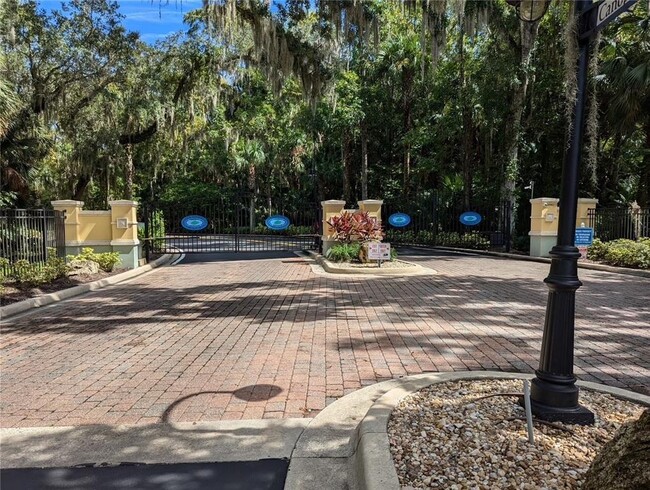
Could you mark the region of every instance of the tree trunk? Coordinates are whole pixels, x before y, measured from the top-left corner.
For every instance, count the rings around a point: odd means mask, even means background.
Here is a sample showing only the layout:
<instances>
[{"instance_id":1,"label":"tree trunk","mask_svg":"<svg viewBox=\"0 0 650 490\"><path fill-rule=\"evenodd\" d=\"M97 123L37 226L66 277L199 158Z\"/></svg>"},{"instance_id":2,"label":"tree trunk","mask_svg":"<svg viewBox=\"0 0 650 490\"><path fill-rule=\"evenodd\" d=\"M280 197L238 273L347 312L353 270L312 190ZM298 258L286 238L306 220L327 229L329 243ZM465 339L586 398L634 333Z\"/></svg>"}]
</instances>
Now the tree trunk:
<instances>
[{"instance_id":1,"label":"tree trunk","mask_svg":"<svg viewBox=\"0 0 650 490\"><path fill-rule=\"evenodd\" d=\"M511 229L514 230L517 217L516 185L519 178L520 165L519 158L519 145L522 129L521 124L530 77L528 73L532 54L539 29L539 22L530 23L520 20L520 59L519 76L520 82L514 88L510 121L510 131L508 137L508 146L506 176L504 193L506 199L510 202L511 216Z\"/></svg>"},{"instance_id":2,"label":"tree trunk","mask_svg":"<svg viewBox=\"0 0 650 490\"><path fill-rule=\"evenodd\" d=\"M646 151L643 160L643 165L641 169L637 197L637 203L642 207L646 207L650 206L650 151ZM645 139L646 143L645 145L646 149L650 149L650 119L647 120L645 126Z\"/></svg>"},{"instance_id":3,"label":"tree trunk","mask_svg":"<svg viewBox=\"0 0 650 490\"><path fill-rule=\"evenodd\" d=\"M404 196L408 196L410 192L411 157L410 146L408 139L412 124L413 86L415 75L413 67L407 67L402 68L402 104L403 126L403 192Z\"/></svg>"},{"instance_id":4,"label":"tree trunk","mask_svg":"<svg viewBox=\"0 0 650 490\"><path fill-rule=\"evenodd\" d=\"M256 170L255 166L251 164L249 168L248 179L249 199L249 225L250 231L252 234L255 230L255 213L256 191Z\"/></svg>"},{"instance_id":5,"label":"tree trunk","mask_svg":"<svg viewBox=\"0 0 650 490\"><path fill-rule=\"evenodd\" d=\"M353 201L352 192L352 175L350 157L350 139L347 134L342 136L341 147L341 158L343 166L343 199L350 203Z\"/></svg>"},{"instance_id":6,"label":"tree trunk","mask_svg":"<svg viewBox=\"0 0 650 490\"><path fill-rule=\"evenodd\" d=\"M458 44L459 60L459 93L462 110L462 135L461 139L462 143L461 154L461 171L463 182L463 205L465 209L469 209L471 202L471 189L472 185L470 167L471 138L470 129L472 125L472 117L467 102L465 64L465 58L464 39L465 35L462 17L459 21L460 28Z\"/></svg>"},{"instance_id":7,"label":"tree trunk","mask_svg":"<svg viewBox=\"0 0 650 490\"><path fill-rule=\"evenodd\" d=\"M361 153L362 157L361 162L361 188L362 200L368 199L368 166L367 129L364 120L361 124Z\"/></svg>"},{"instance_id":8,"label":"tree trunk","mask_svg":"<svg viewBox=\"0 0 650 490\"><path fill-rule=\"evenodd\" d=\"M130 142L125 145L126 158L125 181L125 199L132 200L133 198L134 169L133 156L133 146Z\"/></svg>"}]
</instances>

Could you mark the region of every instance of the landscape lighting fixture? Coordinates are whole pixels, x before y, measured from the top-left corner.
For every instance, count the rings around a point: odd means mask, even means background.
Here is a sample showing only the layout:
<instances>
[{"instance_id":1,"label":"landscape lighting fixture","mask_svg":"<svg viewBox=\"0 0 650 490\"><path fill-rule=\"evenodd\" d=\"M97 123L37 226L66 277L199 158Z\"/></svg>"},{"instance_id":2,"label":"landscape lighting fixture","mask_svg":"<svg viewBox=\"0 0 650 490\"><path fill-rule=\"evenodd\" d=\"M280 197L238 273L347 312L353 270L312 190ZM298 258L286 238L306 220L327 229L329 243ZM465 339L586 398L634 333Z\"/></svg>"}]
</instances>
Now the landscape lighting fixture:
<instances>
[{"instance_id":1,"label":"landscape lighting fixture","mask_svg":"<svg viewBox=\"0 0 650 490\"><path fill-rule=\"evenodd\" d=\"M546 12L550 4L550 0L506 0L506 2L515 8L518 16L522 21L529 22L535 22L541 19Z\"/></svg>"}]
</instances>

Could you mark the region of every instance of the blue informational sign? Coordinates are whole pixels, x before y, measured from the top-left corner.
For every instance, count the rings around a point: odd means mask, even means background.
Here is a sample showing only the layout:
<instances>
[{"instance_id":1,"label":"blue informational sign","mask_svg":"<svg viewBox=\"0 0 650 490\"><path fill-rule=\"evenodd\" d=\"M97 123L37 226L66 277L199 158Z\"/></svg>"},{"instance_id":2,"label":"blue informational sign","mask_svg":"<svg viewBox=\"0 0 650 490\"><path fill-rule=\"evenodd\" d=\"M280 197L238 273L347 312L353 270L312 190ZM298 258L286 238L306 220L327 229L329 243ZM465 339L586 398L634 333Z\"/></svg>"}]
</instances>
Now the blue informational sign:
<instances>
[{"instance_id":1,"label":"blue informational sign","mask_svg":"<svg viewBox=\"0 0 650 490\"><path fill-rule=\"evenodd\" d=\"M593 228L582 227L576 228L575 233L575 247L582 246L591 246L593 242L593 238L594 232Z\"/></svg>"},{"instance_id":2,"label":"blue informational sign","mask_svg":"<svg viewBox=\"0 0 650 490\"><path fill-rule=\"evenodd\" d=\"M265 221L266 226L270 229L278 231L285 230L290 224L290 220L286 216L280 215L275 215L268 217Z\"/></svg>"},{"instance_id":3,"label":"blue informational sign","mask_svg":"<svg viewBox=\"0 0 650 490\"><path fill-rule=\"evenodd\" d=\"M388 219L389 224L394 227L404 227L409 225L411 221L410 216L404 213L393 213Z\"/></svg>"},{"instance_id":4,"label":"blue informational sign","mask_svg":"<svg viewBox=\"0 0 650 490\"><path fill-rule=\"evenodd\" d=\"M482 220L482 216L478 213L472 211L468 211L461 214L459 221L463 224L467 226L474 226L479 224Z\"/></svg>"},{"instance_id":5,"label":"blue informational sign","mask_svg":"<svg viewBox=\"0 0 650 490\"><path fill-rule=\"evenodd\" d=\"M205 217L198 215L191 215L184 217L181 221L181 226L186 229L190 231L200 231L208 226L208 221Z\"/></svg>"}]
</instances>

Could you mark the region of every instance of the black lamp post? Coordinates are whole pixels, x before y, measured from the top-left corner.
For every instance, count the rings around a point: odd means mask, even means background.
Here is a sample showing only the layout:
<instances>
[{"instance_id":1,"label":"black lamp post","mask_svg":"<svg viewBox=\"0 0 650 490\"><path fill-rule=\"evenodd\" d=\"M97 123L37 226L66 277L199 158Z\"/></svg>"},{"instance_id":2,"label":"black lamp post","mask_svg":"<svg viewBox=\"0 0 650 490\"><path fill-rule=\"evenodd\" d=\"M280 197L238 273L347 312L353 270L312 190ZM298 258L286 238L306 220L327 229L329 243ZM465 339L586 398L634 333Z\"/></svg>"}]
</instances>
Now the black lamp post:
<instances>
[{"instance_id":1,"label":"black lamp post","mask_svg":"<svg viewBox=\"0 0 650 490\"><path fill-rule=\"evenodd\" d=\"M594 414L578 404L578 389L573 371L575 313L575 292L582 285L577 275L577 261L580 255L574 243L577 208L579 168L584 128L589 50L590 38L581 38L579 42L579 56L577 70L577 92L570 135L570 145L566 152L563 166L557 244L550 252L552 260L549 274L545 281L549 290L539 366L532 382L531 395L532 411L539 419L586 425L594 423ZM538 21L545 13L549 2L545 0L508 0L516 9L521 20ZM580 16L592 4L591 0L577 0L576 5L576 16Z\"/></svg>"}]
</instances>

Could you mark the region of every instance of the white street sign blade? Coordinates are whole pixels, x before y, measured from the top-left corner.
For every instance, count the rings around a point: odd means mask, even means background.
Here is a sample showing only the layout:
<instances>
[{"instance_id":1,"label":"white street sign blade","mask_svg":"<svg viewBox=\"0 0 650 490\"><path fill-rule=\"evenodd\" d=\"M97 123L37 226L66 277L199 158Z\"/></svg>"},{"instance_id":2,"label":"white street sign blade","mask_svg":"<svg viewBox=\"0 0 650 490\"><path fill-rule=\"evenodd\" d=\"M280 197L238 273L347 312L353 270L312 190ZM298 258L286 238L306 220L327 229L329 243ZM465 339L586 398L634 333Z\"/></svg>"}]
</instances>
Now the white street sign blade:
<instances>
[{"instance_id":1,"label":"white street sign blade","mask_svg":"<svg viewBox=\"0 0 650 490\"><path fill-rule=\"evenodd\" d=\"M584 39L591 36L601 30L620 15L634 6L638 0L604 0L595 4L584 13L581 20L580 38Z\"/></svg>"}]
</instances>

